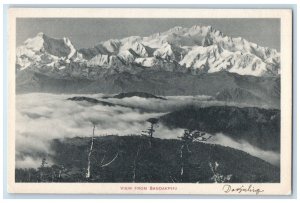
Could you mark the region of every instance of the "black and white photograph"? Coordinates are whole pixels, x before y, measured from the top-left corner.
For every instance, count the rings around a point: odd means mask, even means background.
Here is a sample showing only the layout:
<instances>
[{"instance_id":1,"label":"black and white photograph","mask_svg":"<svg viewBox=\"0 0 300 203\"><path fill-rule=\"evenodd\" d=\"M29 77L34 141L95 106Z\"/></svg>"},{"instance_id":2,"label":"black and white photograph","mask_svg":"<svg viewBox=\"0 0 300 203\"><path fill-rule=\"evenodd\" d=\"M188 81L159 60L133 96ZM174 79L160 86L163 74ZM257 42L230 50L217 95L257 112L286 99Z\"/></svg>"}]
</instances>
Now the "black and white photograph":
<instances>
[{"instance_id":1,"label":"black and white photograph","mask_svg":"<svg viewBox=\"0 0 300 203\"><path fill-rule=\"evenodd\" d=\"M281 34L284 25L281 17L208 17L142 17L138 16L125 17L55 17L16 17L13 59L14 89L14 119L13 178L15 183L33 183L37 185L75 183L94 184L119 183L118 193L158 192L183 193L180 189L183 184L196 185L220 185L215 193L230 194L247 194L260 195L267 191L261 184L281 184L284 179L282 169L290 167L290 155L282 156L283 150L288 153L287 145L283 146L282 141L291 139L291 132L283 133L283 112L290 113L290 103L282 100L283 88L283 72L293 71L283 61L290 57L284 48L282 40L289 36ZM206 193L204 189L192 193Z\"/></svg>"}]
</instances>

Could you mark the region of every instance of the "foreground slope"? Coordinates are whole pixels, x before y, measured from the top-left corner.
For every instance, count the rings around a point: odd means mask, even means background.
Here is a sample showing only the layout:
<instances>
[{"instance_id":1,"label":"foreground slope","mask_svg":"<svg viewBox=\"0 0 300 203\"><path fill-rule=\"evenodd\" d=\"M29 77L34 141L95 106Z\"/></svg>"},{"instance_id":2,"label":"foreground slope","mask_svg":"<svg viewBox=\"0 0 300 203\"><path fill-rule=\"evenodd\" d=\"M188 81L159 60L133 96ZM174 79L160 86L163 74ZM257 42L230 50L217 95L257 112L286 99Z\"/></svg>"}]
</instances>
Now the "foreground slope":
<instances>
[{"instance_id":1,"label":"foreground slope","mask_svg":"<svg viewBox=\"0 0 300 203\"><path fill-rule=\"evenodd\" d=\"M88 154L91 142L91 138L74 138L62 140L54 140L52 144L52 148L55 153L51 157L52 161L57 165L51 167L56 170L63 166L64 168L60 177L54 174L46 166L42 169L50 174L44 173L44 177L42 180L38 177L39 172L35 170L31 170L32 175L30 181L35 182L42 181L49 182L137 182L160 182L171 183L175 182L206 183L214 182L213 178L214 174L210 168L210 164L218 163L219 167L215 173L226 176L231 175L229 182L279 182L280 178L280 173L278 168L260 159L254 157L244 152L230 148L221 146L195 142L189 144L189 151L181 151L183 142L178 140L163 140L156 138L153 140L152 147L149 146L149 138L137 136L106 136L94 138L94 149L91 158L91 178L85 178ZM16 169L16 182L24 182L28 181L28 173L31 171L27 169Z\"/></svg>"}]
</instances>

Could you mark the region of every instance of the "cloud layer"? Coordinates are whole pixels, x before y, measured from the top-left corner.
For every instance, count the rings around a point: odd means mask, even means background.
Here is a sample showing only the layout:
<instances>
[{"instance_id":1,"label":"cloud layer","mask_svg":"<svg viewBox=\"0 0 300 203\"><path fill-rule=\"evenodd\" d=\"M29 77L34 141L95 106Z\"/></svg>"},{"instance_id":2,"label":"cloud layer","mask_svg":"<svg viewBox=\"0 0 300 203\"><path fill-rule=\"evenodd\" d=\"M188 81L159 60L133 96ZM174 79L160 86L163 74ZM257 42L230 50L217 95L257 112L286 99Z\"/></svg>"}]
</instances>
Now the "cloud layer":
<instances>
[{"instance_id":1,"label":"cloud layer","mask_svg":"<svg viewBox=\"0 0 300 203\"><path fill-rule=\"evenodd\" d=\"M137 107L133 109L119 106L113 106L113 107L91 104L85 101L77 102L66 99L77 95L60 95L40 93L32 93L30 94L17 95L16 102L16 168L38 167L40 165L42 156L46 156L54 153L49 146L49 141L55 138L90 137L92 134L92 122L97 124L95 131L96 136L111 135L120 135L141 134L141 131L147 129L149 125L146 120L153 117L158 117L166 113L188 105L199 105L204 106L222 104L219 102L210 101L208 96L168 97L168 100L148 99L136 97L120 99L109 99L105 100L113 103ZM245 142L237 142L223 135L216 135L211 142L243 150L253 155L277 164L279 155L269 152L265 152L256 148ZM184 129L170 129L160 124L155 133L155 137L167 139L175 139L183 133ZM84 95L100 99L104 96L100 93L95 95Z\"/></svg>"},{"instance_id":2,"label":"cloud layer","mask_svg":"<svg viewBox=\"0 0 300 203\"><path fill-rule=\"evenodd\" d=\"M89 137L92 133L92 122L97 123L95 134L99 136L115 134L120 135L137 134L149 127L146 120L152 117L158 117L163 113L147 113L119 106L111 107L99 105L93 105L86 102L76 102L67 100L71 95L57 95L49 94L36 93L32 94L17 95L16 122L16 156L17 160L16 167L24 167L35 160L40 163L40 157L32 157L33 153L41 155L54 153L50 150L49 140L56 138L69 138L78 136L83 137ZM161 126L159 131L165 134L172 134L178 132ZM35 166L38 164L31 164Z\"/></svg>"},{"instance_id":3,"label":"cloud layer","mask_svg":"<svg viewBox=\"0 0 300 203\"><path fill-rule=\"evenodd\" d=\"M253 156L260 158L274 165L279 166L280 164L280 154L276 152L270 151L266 151L258 148L252 145L247 142L242 140L238 141L236 141L225 135L220 133L215 134L217 135L212 136L212 137L209 141L208 139L208 143L218 144L224 146L226 146L243 151L248 153Z\"/></svg>"}]
</instances>

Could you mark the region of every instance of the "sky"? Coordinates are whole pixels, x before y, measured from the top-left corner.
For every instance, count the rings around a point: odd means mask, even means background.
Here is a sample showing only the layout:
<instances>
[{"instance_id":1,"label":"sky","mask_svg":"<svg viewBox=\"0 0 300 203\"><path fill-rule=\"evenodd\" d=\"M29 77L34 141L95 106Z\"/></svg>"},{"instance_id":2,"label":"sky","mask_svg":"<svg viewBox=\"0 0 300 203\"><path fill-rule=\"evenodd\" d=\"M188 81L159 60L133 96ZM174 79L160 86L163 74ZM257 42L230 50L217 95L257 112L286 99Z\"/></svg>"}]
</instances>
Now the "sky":
<instances>
[{"instance_id":1,"label":"sky","mask_svg":"<svg viewBox=\"0 0 300 203\"><path fill-rule=\"evenodd\" d=\"M148 36L155 33L167 31L167 30L176 26L191 27L194 25L210 25L227 35L233 37L241 37L251 42L257 43L258 45L276 49L280 52L280 19L215 19L204 19L202 18L196 19L129 19L95 18L91 19L87 18L19 18L17 21L17 29L16 40L17 46L21 45L26 39L31 38L37 35L37 33L42 32L51 37L57 38L68 37L77 49L93 47L98 43L110 39L119 39L130 36Z\"/></svg>"}]
</instances>

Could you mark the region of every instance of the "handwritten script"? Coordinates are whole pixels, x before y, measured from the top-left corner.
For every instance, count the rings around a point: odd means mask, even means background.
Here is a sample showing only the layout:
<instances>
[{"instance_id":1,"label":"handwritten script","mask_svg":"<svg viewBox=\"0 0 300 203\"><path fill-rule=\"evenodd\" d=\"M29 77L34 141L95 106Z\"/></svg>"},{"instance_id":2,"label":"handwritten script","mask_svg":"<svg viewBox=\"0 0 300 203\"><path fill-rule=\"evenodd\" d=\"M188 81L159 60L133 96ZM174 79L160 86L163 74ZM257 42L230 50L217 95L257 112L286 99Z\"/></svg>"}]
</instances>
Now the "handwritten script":
<instances>
[{"instance_id":1,"label":"handwritten script","mask_svg":"<svg viewBox=\"0 0 300 203\"><path fill-rule=\"evenodd\" d=\"M256 188L252 185L251 184L249 185L234 186L227 184L223 186L223 191L226 193L240 193L238 194L247 193L255 193L256 195L260 195L259 194L264 192L264 190L260 188Z\"/></svg>"}]
</instances>

